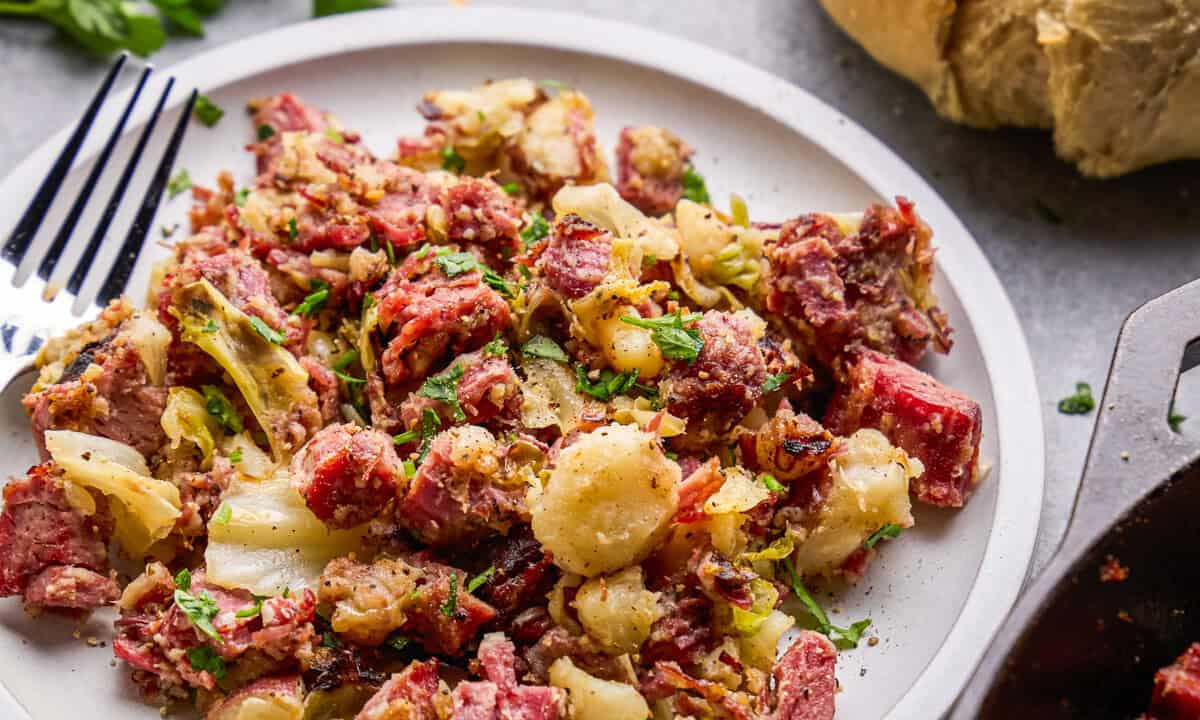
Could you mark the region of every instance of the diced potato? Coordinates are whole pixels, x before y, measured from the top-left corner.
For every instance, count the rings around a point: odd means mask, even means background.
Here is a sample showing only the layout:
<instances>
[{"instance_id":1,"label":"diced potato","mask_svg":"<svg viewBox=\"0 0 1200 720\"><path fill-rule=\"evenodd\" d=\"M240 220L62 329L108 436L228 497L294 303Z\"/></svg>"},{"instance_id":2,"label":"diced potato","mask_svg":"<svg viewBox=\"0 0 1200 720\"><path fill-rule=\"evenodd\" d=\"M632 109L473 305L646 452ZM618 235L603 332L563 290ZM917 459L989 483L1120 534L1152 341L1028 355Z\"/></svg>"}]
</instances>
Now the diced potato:
<instances>
[{"instance_id":1,"label":"diced potato","mask_svg":"<svg viewBox=\"0 0 1200 720\"><path fill-rule=\"evenodd\" d=\"M630 426L608 425L582 437L562 451L544 487L531 487L528 498L534 535L552 554L557 566L589 578L640 562L657 545L667 530L678 504L679 465L665 457L655 436Z\"/></svg>"},{"instance_id":2,"label":"diced potato","mask_svg":"<svg viewBox=\"0 0 1200 720\"><path fill-rule=\"evenodd\" d=\"M301 720L304 716L304 688L299 676L284 676L261 679L237 691L212 708L207 715L207 720Z\"/></svg>"},{"instance_id":3,"label":"diced potato","mask_svg":"<svg viewBox=\"0 0 1200 720\"><path fill-rule=\"evenodd\" d=\"M524 131L519 137L517 146L527 165L540 175L555 179L577 179L582 182L604 181L608 179L608 171L602 156L597 155L593 160L594 167L588 168L584 167L573 126L581 122L590 127L594 120L593 110L585 94L573 91L565 91L539 106L526 117ZM585 170L590 170L588 177L584 177Z\"/></svg>"},{"instance_id":4,"label":"diced potato","mask_svg":"<svg viewBox=\"0 0 1200 720\"><path fill-rule=\"evenodd\" d=\"M836 455L830 465L832 485L815 527L798 547L795 558L797 569L802 573L831 574L875 531L890 522L908 528L913 524L908 488L909 480L924 472L920 461L909 457L903 450L892 446L883 434L874 429L862 429L844 440L844 451Z\"/></svg>"},{"instance_id":5,"label":"diced potato","mask_svg":"<svg viewBox=\"0 0 1200 720\"><path fill-rule=\"evenodd\" d=\"M577 668L568 657L561 657L552 664L549 671L551 685L564 689L568 692L571 720L645 720L650 717L650 710L644 698L634 687L621 683L599 679Z\"/></svg>"},{"instance_id":6,"label":"diced potato","mask_svg":"<svg viewBox=\"0 0 1200 720\"><path fill-rule=\"evenodd\" d=\"M636 652L649 635L651 626L662 614L657 602L659 594L650 592L644 586L642 568L630 567L612 575L589 579L579 589L573 602L584 630L605 649L616 654Z\"/></svg>"},{"instance_id":7,"label":"diced potato","mask_svg":"<svg viewBox=\"0 0 1200 720\"><path fill-rule=\"evenodd\" d=\"M598 350L613 369L619 372L638 371L641 378L650 378L658 375L664 364L661 351L653 341L649 330L625 323L620 318L624 316L641 317L635 306L655 292L662 283L642 285L630 277L604 282L585 297L567 303L573 315L572 332L574 336L585 340Z\"/></svg>"}]
</instances>

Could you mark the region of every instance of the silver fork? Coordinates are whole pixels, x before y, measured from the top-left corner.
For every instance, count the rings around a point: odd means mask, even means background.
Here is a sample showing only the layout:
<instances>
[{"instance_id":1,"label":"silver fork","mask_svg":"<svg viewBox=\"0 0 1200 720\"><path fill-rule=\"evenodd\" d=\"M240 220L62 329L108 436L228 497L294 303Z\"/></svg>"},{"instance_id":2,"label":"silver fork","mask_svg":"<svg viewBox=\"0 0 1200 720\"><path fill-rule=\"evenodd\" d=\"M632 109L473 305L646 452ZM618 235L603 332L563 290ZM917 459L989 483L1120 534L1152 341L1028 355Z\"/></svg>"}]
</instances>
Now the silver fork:
<instances>
[{"instance_id":1,"label":"silver fork","mask_svg":"<svg viewBox=\"0 0 1200 720\"><path fill-rule=\"evenodd\" d=\"M143 69L128 101L48 247L37 258L36 271L26 280L18 271L29 252L76 157L128 56L123 53L115 62L5 244L0 249L0 390L8 387L15 378L32 368L33 355L48 339L81 323L124 292L149 232L199 93L193 89L168 141L133 220L96 296L78 312L80 304L63 295L79 296L154 130L176 80L169 78L124 167L112 186L111 193L64 287L50 282L56 265L66 249L118 143L153 70L149 65Z\"/></svg>"}]
</instances>

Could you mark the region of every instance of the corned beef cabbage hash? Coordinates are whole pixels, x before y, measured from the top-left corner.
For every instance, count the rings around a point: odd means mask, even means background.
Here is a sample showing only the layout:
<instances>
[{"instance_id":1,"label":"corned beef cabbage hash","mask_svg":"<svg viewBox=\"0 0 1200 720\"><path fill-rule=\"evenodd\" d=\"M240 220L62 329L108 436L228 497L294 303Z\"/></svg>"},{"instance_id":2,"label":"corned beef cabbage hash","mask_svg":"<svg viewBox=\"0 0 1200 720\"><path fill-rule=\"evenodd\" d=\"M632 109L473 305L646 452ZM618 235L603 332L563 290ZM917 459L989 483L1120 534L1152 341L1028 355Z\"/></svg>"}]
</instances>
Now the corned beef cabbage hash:
<instances>
[{"instance_id":1,"label":"corned beef cabbage hash","mask_svg":"<svg viewBox=\"0 0 1200 720\"><path fill-rule=\"evenodd\" d=\"M424 134L401 138L391 159L379 159L334 117L286 93L251 103L257 178L242 190L224 173L214 189L194 188L190 236L173 238L172 256L155 271L147 309L122 300L41 351L39 379L24 400L43 461L6 485L0 525L0 595L20 596L29 612L82 616L101 606L116 606L114 653L148 702L193 704L211 720L356 718L360 720L713 718L813 720L834 717L836 653L872 638L869 618L836 626L804 585L837 575L854 582L912 521L910 502L960 508L978 481L979 404L913 367L927 351L949 352L951 331L933 293L931 232L904 198L847 215L803 211L783 222L754 220L736 195L728 212L712 203L687 142L659 126L628 127L620 133L612 172L594 130L592 106L582 92L515 78L423 97Z\"/></svg>"}]
</instances>

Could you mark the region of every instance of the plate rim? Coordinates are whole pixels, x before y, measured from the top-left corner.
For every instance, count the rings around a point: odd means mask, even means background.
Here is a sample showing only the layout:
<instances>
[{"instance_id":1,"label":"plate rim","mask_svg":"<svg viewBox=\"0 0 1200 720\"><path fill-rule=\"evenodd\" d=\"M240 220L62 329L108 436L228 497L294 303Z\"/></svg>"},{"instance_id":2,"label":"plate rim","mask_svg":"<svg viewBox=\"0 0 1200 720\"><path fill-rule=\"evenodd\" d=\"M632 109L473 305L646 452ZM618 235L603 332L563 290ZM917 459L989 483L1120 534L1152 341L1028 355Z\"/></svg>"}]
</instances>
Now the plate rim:
<instances>
[{"instance_id":1,"label":"plate rim","mask_svg":"<svg viewBox=\"0 0 1200 720\"><path fill-rule=\"evenodd\" d=\"M997 275L972 235L936 191L898 155L855 122L800 87L722 51L641 26L568 12L498 7L381 9L311 20L252 35L203 52L159 72L176 78L177 89L220 87L291 64L385 47L456 43L505 44L594 55L663 72L718 93L761 112L831 155L883 198L902 194L915 202L928 223L948 242L937 242L937 261L945 281L954 289L973 328L991 385L997 426L998 468L1007 481L998 488L991 530L974 582L954 623L928 665L885 716L886 720L922 720L943 715L952 705L1012 607L1030 568L1042 507L1045 456L1041 402L1030 352L1016 313ZM50 137L0 181L0 192L36 186L71 130L70 126ZM132 91L124 90L109 102L99 121L110 125ZM0 679L0 706L29 717ZM148 106L134 113L126 133L137 131L150 114ZM100 144L98 140L84 146L75 167L93 157ZM167 107L182 105L186 93L176 92Z\"/></svg>"}]
</instances>

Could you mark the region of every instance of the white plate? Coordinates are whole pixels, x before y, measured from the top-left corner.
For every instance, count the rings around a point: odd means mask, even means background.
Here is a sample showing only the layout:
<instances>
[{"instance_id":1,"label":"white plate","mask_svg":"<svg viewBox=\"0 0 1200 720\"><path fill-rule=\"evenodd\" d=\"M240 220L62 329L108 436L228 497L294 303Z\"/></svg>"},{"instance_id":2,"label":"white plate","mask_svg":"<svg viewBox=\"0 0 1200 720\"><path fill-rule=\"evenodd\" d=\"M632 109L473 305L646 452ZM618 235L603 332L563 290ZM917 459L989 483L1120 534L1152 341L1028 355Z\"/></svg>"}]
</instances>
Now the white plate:
<instances>
[{"instance_id":1,"label":"white plate","mask_svg":"<svg viewBox=\"0 0 1200 720\"><path fill-rule=\"evenodd\" d=\"M808 210L858 210L873 201L905 194L936 231L939 296L957 331L953 354L931 358L926 369L980 401L986 414L983 454L993 467L968 507L958 512L917 508L917 528L885 547L861 584L824 601L836 609L835 622L872 616L881 643L839 657L838 718L936 718L949 707L1013 602L1025 576L1039 520L1043 475L1042 419L1031 361L1015 314L996 276L966 229L934 191L899 158L850 120L790 84L723 54L645 29L565 14L494 9L438 9L363 12L280 29L200 55L172 69L182 88L199 87L229 112L216 129L192 126L177 165L203 183L228 167L242 183L252 178L252 159L239 151L252 131L239 110L248 98L290 89L364 133L368 146L387 156L397 134L419 132L423 123L412 108L427 88L472 86L484 79L522 75L564 81L587 92L597 110L599 138L611 149L623 124L654 123L672 128L699 150L696 161L718 203L734 190L747 198L753 217L783 219ZM0 681L33 718L56 720L88 715L116 719L153 717L154 711L135 700L123 666L110 667L110 653L72 638L70 624L52 619L34 622L24 617L16 600L0 602ZM11 227L65 138L65 130L32 155L0 187L0 227ZM26 424L12 397L4 405L3 470L18 474L34 458ZM181 198L160 210L160 222L183 220L187 202ZM97 619L88 633L106 639L110 631ZM134 287L145 288L145 261ZM92 142L81 157L92 157L98 143ZM87 165L72 174L79 184ZM126 138L118 163L133 142Z\"/></svg>"}]
</instances>

